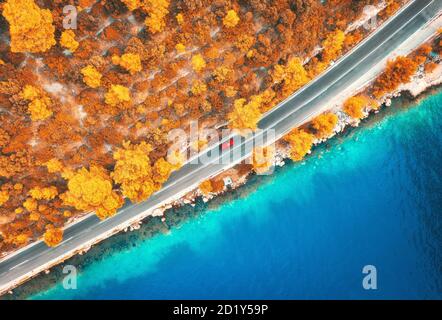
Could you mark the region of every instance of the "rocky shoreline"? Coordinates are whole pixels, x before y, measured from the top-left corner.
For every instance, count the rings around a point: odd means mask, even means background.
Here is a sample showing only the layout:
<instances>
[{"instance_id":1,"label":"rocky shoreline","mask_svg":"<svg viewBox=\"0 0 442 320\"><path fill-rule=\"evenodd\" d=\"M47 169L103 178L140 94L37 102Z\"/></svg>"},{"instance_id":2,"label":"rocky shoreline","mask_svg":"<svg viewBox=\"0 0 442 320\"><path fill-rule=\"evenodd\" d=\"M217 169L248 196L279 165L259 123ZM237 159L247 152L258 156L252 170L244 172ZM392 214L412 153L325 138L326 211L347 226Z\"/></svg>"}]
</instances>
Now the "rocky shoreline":
<instances>
[{"instance_id":1,"label":"rocky shoreline","mask_svg":"<svg viewBox=\"0 0 442 320\"><path fill-rule=\"evenodd\" d=\"M84 260L77 253L81 255L89 251L84 257L99 257L111 252L120 245L108 245L116 238L125 238L127 233L122 235L116 234L122 230L127 231L139 230L127 237L137 237L140 232L143 240L148 236L152 236L158 232L167 232L171 226L175 226L190 217L197 216L201 213L201 208L205 210L213 208L226 201L230 201L242 192L242 186L249 186L248 190L259 181L272 176L258 176L253 173L252 164L240 164L221 173L211 180L220 182L221 187L216 190L206 193L202 192L201 188L186 191L185 195L174 201L162 207L146 213L140 221L132 221L121 227L112 231L108 234L87 244L79 251L71 253L63 259L69 264L78 265L88 261L88 258ZM386 107L391 105L393 101L405 99L411 104L435 88L439 87L442 82L442 66L439 59L437 67L431 72L427 73L421 68L409 83L401 85L398 89L382 97L377 102L382 108L364 109L364 118L357 120L351 118L342 111L343 100L330 107L330 111L338 115L338 122L332 135L324 139L315 139L311 153L323 146L325 142L345 132L353 127L357 127L362 123L370 122L372 113L385 113ZM286 165L290 152L289 145L279 140L276 144L276 150L272 166L276 168ZM55 266L62 261L56 261L51 265L53 272L46 271L46 274L37 277L37 279L44 277L50 279L49 283L53 283L60 277L61 266ZM31 288L37 282L33 280L22 287ZM367 90L372 84L368 84L353 94ZM25 288L16 288L16 292L20 296L20 292L26 292ZM99 242L103 242L99 248L91 246ZM38 273L29 276L26 280L35 277ZM48 283L44 279L41 283ZM106 237L111 239L105 241ZM10 296L15 297L16 293ZM182 212L187 212L183 216Z\"/></svg>"},{"instance_id":2,"label":"rocky shoreline","mask_svg":"<svg viewBox=\"0 0 442 320\"><path fill-rule=\"evenodd\" d=\"M343 103L336 104L330 111L338 115L338 122L332 135L324 139L316 139L313 144L313 148L323 143L346 130L350 127L358 127L362 121L368 118L374 113L379 113L381 108L387 108L391 106L393 100L403 97L411 102L415 102L419 100L421 96L425 96L435 88L439 88L442 83L442 64L438 60L438 66L431 73L425 74L424 70L420 70L409 83L403 84L396 90L386 95L377 101L380 108L364 109L364 116L360 119L354 119L345 114L343 110ZM177 207L188 204L193 205L199 196L205 202L209 201L231 189L235 189L247 183L249 174L250 175L254 172L250 165L241 176L237 171L243 171L237 168L239 165L222 173L218 178L222 179L226 177L234 177L232 184L221 191L211 193L207 195L203 194L200 190L195 190L184 197L167 206L160 209L163 213L172 207ZM276 144L276 150L273 162L273 167L282 167L290 157L290 147L286 144L280 142L279 140ZM360 92L364 92L370 88L370 84L363 88Z\"/></svg>"},{"instance_id":3,"label":"rocky shoreline","mask_svg":"<svg viewBox=\"0 0 442 320\"><path fill-rule=\"evenodd\" d=\"M149 216L139 223L129 227L124 231L136 231L116 234L101 242L99 246L92 247L87 253L83 252L68 259L63 263L77 266L78 272L91 263L95 261L104 259L116 251L127 250L150 238L160 234L167 234L171 228L176 228L192 219L201 217L206 212L215 211L222 205L234 200L247 197L263 184L272 180L274 175L256 175L249 172L239 176L235 183L219 193L206 196L197 191L188 194L179 201L162 209L162 215ZM440 91L442 87L440 83L433 83L424 90L420 90L418 94L404 89L391 94L385 97L385 106L372 115L365 118L359 122L345 125L345 121L341 120L334 135L325 141L318 141L303 162L312 157L319 156L322 151L339 142L338 138L349 135L354 130L367 127L377 123L386 116L417 105L419 101ZM52 269L35 277L0 299L24 299L40 291L46 290L57 283L62 276L63 265L56 265ZM302 165L302 162L297 164L288 159L288 148L279 148L275 157L275 175L281 170L288 170L297 165Z\"/></svg>"}]
</instances>

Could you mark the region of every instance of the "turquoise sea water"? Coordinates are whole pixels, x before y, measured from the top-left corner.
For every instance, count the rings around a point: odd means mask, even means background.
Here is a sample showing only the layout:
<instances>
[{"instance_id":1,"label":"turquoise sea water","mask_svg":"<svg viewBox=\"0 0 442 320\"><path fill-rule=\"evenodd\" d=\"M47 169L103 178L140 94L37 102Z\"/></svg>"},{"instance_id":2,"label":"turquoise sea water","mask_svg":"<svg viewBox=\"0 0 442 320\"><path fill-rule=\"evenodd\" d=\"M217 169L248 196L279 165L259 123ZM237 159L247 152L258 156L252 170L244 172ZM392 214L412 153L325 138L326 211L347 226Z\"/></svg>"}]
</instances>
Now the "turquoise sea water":
<instances>
[{"instance_id":1,"label":"turquoise sea water","mask_svg":"<svg viewBox=\"0 0 442 320\"><path fill-rule=\"evenodd\" d=\"M60 283L47 291L36 294L32 298L55 299L86 299L117 298L150 299L236 298L253 299L317 298L321 299L342 298L442 298L442 92L421 102L419 107L399 111L350 132L321 147L303 163L287 165L245 198L229 202L164 234L147 239L134 248L117 251L106 257L86 264L78 276L78 290L64 290ZM377 290L364 290L362 286L362 267L373 264L377 270Z\"/></svg>"}]
</instances>

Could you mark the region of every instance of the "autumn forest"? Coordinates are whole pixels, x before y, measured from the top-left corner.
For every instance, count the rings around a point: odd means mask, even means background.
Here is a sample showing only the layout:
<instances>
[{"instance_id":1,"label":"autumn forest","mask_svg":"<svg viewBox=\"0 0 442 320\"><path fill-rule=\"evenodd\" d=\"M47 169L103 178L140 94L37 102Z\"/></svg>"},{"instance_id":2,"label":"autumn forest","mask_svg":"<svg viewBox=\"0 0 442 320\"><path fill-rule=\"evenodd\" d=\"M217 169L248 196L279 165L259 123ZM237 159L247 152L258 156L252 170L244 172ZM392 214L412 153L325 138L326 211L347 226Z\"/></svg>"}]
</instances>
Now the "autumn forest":
<instances>
[{"instance_id":1,"label":"autumn forest","mask_svg":"<svg viewBox=\"0 0 442 320\"><path fill-rule=\"evenodd\" d=\"M160 188L174 170L178 170L188 148L198 151L206 147L211 141L189 141L180 152L168 157L168 132L175 128L187 128L190 122L197 119L201 128L255 129L263 114L321 73L342 55L363 39L370 31L360 25L354 25L367 5L380 6L379 19L388 19L405 1L359 0L146 0L8 0L0 2L0 253L23 246L40 237L50 246L58 245L63 235L62 227L71 219L93 210L101 220L114 215L127 199L133 202L143 201ZM432 50L431 46L422 48L412 57L402 57L389 63L385 72L377 80L369 94L355 96L345 102L344 110L350 117L361 118L363 108L411 77ZM301 128L294 129L284 140L291 148L291 158L295 161L301 160L310 149L315 139L322 139L330 135L338 120L336 114L324 113ZM65 29L67 4L77 11L76 28ZM275 151L269 149L253 155L256 171L267 169L258 158Z\"/></svg>"}]
</instances>

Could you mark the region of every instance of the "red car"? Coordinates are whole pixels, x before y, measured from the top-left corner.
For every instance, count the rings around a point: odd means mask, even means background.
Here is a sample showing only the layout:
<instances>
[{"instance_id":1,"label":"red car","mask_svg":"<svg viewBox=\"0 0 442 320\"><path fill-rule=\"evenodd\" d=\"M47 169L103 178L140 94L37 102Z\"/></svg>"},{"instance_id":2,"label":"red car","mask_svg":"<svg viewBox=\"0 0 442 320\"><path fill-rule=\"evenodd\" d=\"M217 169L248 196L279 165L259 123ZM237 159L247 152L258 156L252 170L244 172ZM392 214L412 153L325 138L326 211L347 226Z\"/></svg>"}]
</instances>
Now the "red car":
<instances>
[{"instance_id":1,"label":"red car","mask_svg":"<svg viewBox=\"0 0 442 320\"><path fill-rule=\"evenodd\" d=\"M234 144L234 139L232 138L230 138L229 141L227 141L221 144L220 147L221 151L223 151L231 148Z\"/></svg>"}]
</instances>

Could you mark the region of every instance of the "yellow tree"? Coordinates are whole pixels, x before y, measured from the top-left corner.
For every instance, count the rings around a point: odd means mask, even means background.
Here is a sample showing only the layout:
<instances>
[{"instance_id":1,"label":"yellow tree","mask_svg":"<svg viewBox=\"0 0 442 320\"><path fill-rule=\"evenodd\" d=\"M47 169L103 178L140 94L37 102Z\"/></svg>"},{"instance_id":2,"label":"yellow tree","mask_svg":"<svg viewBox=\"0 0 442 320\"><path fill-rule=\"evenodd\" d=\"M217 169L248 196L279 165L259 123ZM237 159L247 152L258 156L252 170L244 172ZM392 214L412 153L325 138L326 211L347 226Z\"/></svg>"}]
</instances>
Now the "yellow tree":
<instances>
[{"instance_id":1,"label":"yellow tree","mask_svg":"<svg viewBox=\"0 0 442 320\"><path fill-rule=\"evenodd\" d=\"M167 181L171 173L175 170L175 166L170 163L163 158L159 158L155 163L153 167L153 180L158 184L162 184Z\"/></svg>"},{"instance_id":2,"label":"yellow tree","mask_svg":"<svg viewBox=\"0 0 442 320\"><path fill-rule=\"evenodd\" d=\"M25 200L27 201L22 202L24 203L22 204L25 209L30 212L35 211L38 207L38 203L35 199L31 198L29 198Z\"/></svg>"},{"instance_id":3,"label":"yellow tree","mask_svg":"<svg viewBox=\"0 0 442 320\"><path fill-rule=\"evenodd\" d=\"M22 99L30 101L28 105L28 111L30 115L32 121L44 120L49 117L53 114L53 112L50 107L51 107L52 103L51 99L41 90L31 85L26 85L20 94Z\"/></svg>"},{"instance_id":4,"label":"yellow tree","mask_svg":"<svg viewBox=\"0 0 442 320\"><path fill-rule=\"evenodd\" d=\"M213 192L213 186L211 180L204 180L199 186L199 188L202 194L206 196Z\"/></svg>"},{"instance_id":5,"label":"yellow tree","mask_svg":"<svg viewBox=\"0 0 442 320\"><path fill-rule=\"evenodd\" d=\"M168 0L142 0L142 8L148 15L145 21L145 23L151 33L157 33L163 31L165 27L166 23L165 18L168 13L168 9L170 1Z\"/></svg>"},{"instance_id":6,"label":"yellow tree","mask_svg":"<svg viewBox=\"0 0 442 320\"><path fill-rule=\"evenodd\" d=\"M192 66L195 72L200 72L206 67L206 63L204 59L201 54L197 54L192 57Z\"/></svg>"},{"instance_id":7,"label":"yellow tree","mask_svg":"<svg viewBox=\"0 0 442 320\"><path fill-rule=\"evenodd\" d=\"M132 11L140 7L141 5L141 0L122 0L123 4L124 2L126 6L127 6L130 11Z\"/></svg>"},{"instance_id":8,"label":"yellow tree","mask_svg":"<svg viewBox=\"0 0 442 320\"><path fill-rule=\"evenodd\" d=\"M232 28L236 26L239 22L240 20L235 10L229 10L223 20L223 25L227 27L228 28Z\"/></svg>"},{"instance_id":9,"label":"yellow tree","mask_svg":"<svg viewBox=\"0 0 442 320\"><path fill-rule=\"evenodd\" d=\"M207 91L207 86L203 81L199 80L194 80L193 84L192 85L191 91L193 95L197 96L202 95Z\"/></svg>"},{"instance_id":10,"label":"yellow tree","mask_svg":"<svg viewBox=\"0 0 442 320\"><path fill-rule=\"evenodd\" d=\"M81 69L81 71L80 71L83 76L83 82L88 86L92 88L97 88L101 85L101 81L102 75L94 66L90 65L87 66Z\"/></svg>"},{"instance_id":11,"label":"yellow tree","mask_svg":"<svg viewBox=\"0 0 442 320\"><path fill-rule=\"evenodd\" d=\"M51 200L55 198L58 194L58 190L55 186L45 187L38 187L38 186L33 188L29 191L29 195L34 199L39 200Z\"/></svg>"},{"instance_id":12,"label":"yellow tree","mask_svg":"<svg viewBox=\"0 0 442 320\"><path fill-rule=\"evenodd\" d=\"M0 191L0 206L1 206L6 203L9 199L9 197L10 197L8 192L4 190L2 191Z\"/></svg>"},{"instance_id":13,"label":"yellow tree","mask_svg":"<svg viewBox=\"0 0 442 320\"><path fill-rule=\"evenodd\" d=\"M55 29L53 25L53 19L50 10L44 9L40 9L37 5L34 0L7 0L3 8L3 15L9 23L9 27L11 40L11 52L44 52L51 48L56 42L54 36Z\"/></svg>"},{"instance_id":14,"label":"yellow tree","mask_svg":"<svg viewBox=\"0 0 442 320\"><path fill-rule=\"evenodd\" d=\"M330 113L325 113L318 116L312 120L311 124L315 131L315 136L320 139L326 138L332 134L334 129L335 128L338 121L338 118L336 114Z\"/></svg>"},{"instance_id":15,"label":"yellow tree","mask_svg":"<svg viewBox=\"0 0 442 320\"><path fill-rule=\"evenodd\" d=\"M75 33L71 30L67 30L62 32L60 40L60 45L65 48L66 48L72 52L74 52L78 49L79 45L79 42L75 40Z\"/></svg>"},{"instance_id":16,"label":"yellow tree","mask_svg":"<svg viewBox=\"0 0 442 320\"><path fill-rule=\"evenodd\" d=\"M116 55L113 56L112 59L113 64L118 65L124 68L125 69L132 75L142 70L141 59L139 55L140 54L126 53L120 57Z\"/></svg>"},{"instance_id":17,"label":"yellow tree","mask_svg":"<svg viewBox=\"0 0 442 320\"><path fill-rule=\"evenodd\" d=\"M363 111L363 110L369 103L369 101L367 97L361 95L357 95L350 98L345 101L343 108L344 112L348 114L351 117L355 119L360 119L364 116Z\"/></svg>"},{"instance_id":18,"label":"yellow tree","mask_svg":"<svg viewBox=\"0 0 442 320\"><path fill-rule=\"evenodd\" d=\"M280 65L276 65L272 73L272 78L273 82L277 84L283 82L283 88L282 92L285 97L289 95L304 85L310 80L300 58L293 58L284 66Z\"/></svg>"},{"instance_id":19,"label":"yellow tree","mask_svg":"<svg viewBox=\"0 0 442 320\"><path fill-rule=\"evenodd\" d=\"M251 130L256 130L258 122L262 116L260 109L261 103L260 99L254 98L252 97L251 101L246 104L246 99L239 99L235 100L234 105L233 111L228 114L229 127L241 133L245 133Z\"/></svg>"},{"instance_id":20,"label":"yellow tree","mask_svg":"<svg viewBox=\"0 0 442 320\"><path fill-rule=\"evenodd\" d=\"M63 165L60 160L56 159L57 158L53 158L51 159L45 163L44 164L46 167L49 173L57 173L62 171L63 167Z\"/></svg>"},{"instance_id":21,"label":"yellow tree","mask_svg":"<svg viewBox=\"0 0 442 320\"><path fill-rule=\"evenodd\" d=\"M115 183L120 184L123 194L124 195L134 202L139 202L147 199L154 192L158 190L159 186L152 178L153 170L150 163L149 154L152 150L152 146L144 142L133 146L130 142L123 142L123 148L117 149L113 156L116 161L115 168L111 175L115 182Z\"/></svg>"},{"instance_id":22,"label":"yellow tree","mask_svg":"<svg viewBox=\"0 0 442 320\"><path fill-rule=\"evenodd\" d=\"M315 137L311 134L301 129L295 128L297 129L292 130L289 134L284 137L284 140L290 144L290 158L294 161L301 161L305 156L310 151L314 141Z\"/></svg>"},{"instance_id":23,"label":"yellow tree","mask_svg":"<svg viewBox=\"0 0 442 320\"><path fill-rule=\"evenodd\" d=\"M130 92L128 88L121 85L111 85L111 87L107 93L105 95L105 103L112 106L116 106L122 103L131 101Z\"/></svg>"},{"instance_id":24,"label":"yellow tree","mask_svg":"<svg viewBox=\"0 0 442 320\"><path fill-rule=\"evenodd\" d=\"M60 197L63 201L64 205L74 207L78 210L85 211L94 211L100 219L104 219L115 214L117 210L123 205L123 198L112 189L112 180L105 169L97 166L91 166L89 170L82 168L76 172L70 175L68 183L68 191L61 195Z\"/></svg>"},{"instance_id":25,"label":"yellow tree","mask_svg":"<svg viewBox=\"0 0 442 320\"><path fill-rule=\"evenodd\" d=\"M182 13L178 13L176 16L177 23L180 25L182 25L184 22L184 17Z\"/></svg>"},{"instance_id":26,"label":"yellow tree","mask_svg":"<svg viewBox=\"0 0 442 320\"><path fill-rule=\"evenodd\" d=\"M28 231L27 232L18 234L13 233L11 234L5 234L4 237L4 242L7 243L13 244L16 247L20 247L27 243L29 240L32 232Z\"/></svg>"},{"instance_id":27,"label":"yellow tree","mask_svg":"<svg viewBox=\"0 0 442 320\"><path fill-rule=\"evenodd\" d=\"M186 49L185 45L181 43L177 43L175 47L175 48L179 53L183 53L187 50Z\"/></svg>"},{"instance_id":28,"label":"yellow tree","mask_svg":"<svg viewBox=\"0 0 442 320\"><path fill-rule=\"evenodd\" d=\"M48 225L47 227L46 225L46 231L43 236L43 239L46 244L50 247L54 247L56 246L62 241L63 237L63 230L52 225Z\"/></svg>"}]
</instances>

